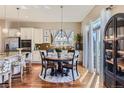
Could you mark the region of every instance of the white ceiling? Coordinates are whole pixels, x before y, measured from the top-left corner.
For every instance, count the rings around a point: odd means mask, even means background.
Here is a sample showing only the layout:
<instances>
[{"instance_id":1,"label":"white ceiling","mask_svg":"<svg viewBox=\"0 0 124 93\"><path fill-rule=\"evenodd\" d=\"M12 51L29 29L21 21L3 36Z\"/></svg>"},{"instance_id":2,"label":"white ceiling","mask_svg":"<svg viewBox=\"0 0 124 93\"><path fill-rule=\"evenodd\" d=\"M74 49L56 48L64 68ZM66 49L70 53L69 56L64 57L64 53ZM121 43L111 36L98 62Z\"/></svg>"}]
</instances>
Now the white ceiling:
<instances>
[{"instance_id":1,"label":"white ceiling","mask_svg":"<svg viewBox=\"0 0 124 93\"><path fill-rule=\"evenodd\" d=\"M24 21L41 22L60 22L61 20L61 9L59 5L58 6L56 5L28 5L9 5L7 6L6 7L6 19L9 20L15 21L17 20ZM86 15L91 11L94 6L92 5L66 5L64 6L63 7L63 21L68 22L81 22ZM1 19L5 19L5 6L2 6L1 4L0 9L0 17ZM19 17L18 14L17 7L18 7L20 8L19 13Z\"/></svg>"}]
</instances>

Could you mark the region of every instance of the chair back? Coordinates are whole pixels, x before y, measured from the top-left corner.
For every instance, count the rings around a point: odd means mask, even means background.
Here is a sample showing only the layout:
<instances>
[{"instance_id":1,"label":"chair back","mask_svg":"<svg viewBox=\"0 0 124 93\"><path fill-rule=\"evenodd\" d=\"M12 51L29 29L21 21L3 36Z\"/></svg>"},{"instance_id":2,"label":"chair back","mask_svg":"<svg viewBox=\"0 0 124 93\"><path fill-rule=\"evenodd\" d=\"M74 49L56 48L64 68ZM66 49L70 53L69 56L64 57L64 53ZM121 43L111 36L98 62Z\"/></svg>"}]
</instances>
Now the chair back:
<instances>
[{"instance_id":1,"label":"chair back","mask_svg":"<svg viewBox=\"0 0 124 93\"><path fill-rule=\"evenodd\" d=\"M47 50L46 51L47 55L50 53L54 53L54 50L53 49L49 49Z\"/></svg>"},{"instance_id":2,"label":"chair back","mask_svg":"<svg viewBox=\"0 0 124 93\"><path fill-rule=\"evenodd\" d=\"M0 63L0 84L4 83L10 79L9 76L9 75L11 72L11 65L9 61L5 60L1 60Z\"/></svg>"},{"instance_id":3,"label":"chair back","mask_svg":"<svg viewBox=\"0 0 124 93\"><path fill-rule=\"evenodd\" d=\"M11 70L12 74L13 75L17 75L15 74L21 73L23 68L22 67L21 57L18 55L17 56L13 56L8 58L8 60L11 64L11 66L12 72Z\"/></svg>"},{"instance_id":4,"label":"chair back","mask_svg":"<svg viewBox=\"0 0 124 93\"><path fill-rule=\"evenodd\" d=\"M72 59L73 57L72 61L72 65L77 65L79 54L80 53L76 50L71 51L73 50L69 51L68 52L68 53L72 53Z\"/></svg>"},{"instance_id":5,"label":"chair back","mask_svg":"<svg viewBox=\"0 0 124 93\"><path fill-rule=\"evenodd\" d=\"M69 54L72 59L73 60L69 63L73 66L74 64L75 52L75 50L68 50L68 52Z\"/></svg>"},{"instance_id":6,"label":"chair back","mask_svg":"<svg viewBox=\"0 0 124 93\"><path fill-rule=\"evenodd\" d=\"M45 53L40 51L41 60L41 64L46 64L45 55Z\"/></svg>"},{"instance_id":7,"label":"chair back","mask_svg":"<svg viewBox=\"0 0 124 93\"><path fill-rule=\"evenodd\" d=\"M79 51L77 50L75 50L74 60L74 64L75 62L77 65L79 55Z\"/></svg>"}]
</instances>

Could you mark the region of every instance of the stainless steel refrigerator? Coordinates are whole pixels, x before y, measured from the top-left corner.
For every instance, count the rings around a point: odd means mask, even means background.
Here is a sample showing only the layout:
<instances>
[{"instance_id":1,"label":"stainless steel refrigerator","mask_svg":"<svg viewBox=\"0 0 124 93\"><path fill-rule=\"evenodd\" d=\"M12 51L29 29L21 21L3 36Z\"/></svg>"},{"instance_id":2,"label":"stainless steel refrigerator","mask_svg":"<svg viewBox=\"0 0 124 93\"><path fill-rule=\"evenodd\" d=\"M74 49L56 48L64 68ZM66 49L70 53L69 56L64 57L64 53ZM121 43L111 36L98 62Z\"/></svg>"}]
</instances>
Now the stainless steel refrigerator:
<instances>
[{"instance_id":1,"label":"stainless steel refrigerator","mask_svg":"<svg viewBox=\"0 0 124 93\"><path fill-rule=\"evenodd\" d=\"M9 37L5 39L5 51L16 51L18 47L19 49L20 47L20 37Z\"/></svg>"}]
</instances>

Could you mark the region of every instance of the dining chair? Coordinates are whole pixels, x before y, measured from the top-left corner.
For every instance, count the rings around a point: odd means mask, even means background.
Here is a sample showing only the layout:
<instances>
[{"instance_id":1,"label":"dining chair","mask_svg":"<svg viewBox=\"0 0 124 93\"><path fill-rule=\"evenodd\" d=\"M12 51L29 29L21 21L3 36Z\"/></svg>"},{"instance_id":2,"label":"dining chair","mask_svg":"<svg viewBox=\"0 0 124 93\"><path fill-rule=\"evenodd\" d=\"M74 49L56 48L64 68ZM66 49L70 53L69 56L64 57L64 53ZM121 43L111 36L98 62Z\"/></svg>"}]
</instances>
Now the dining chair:
<instances>
[{"instance_id":1,"label":"dining chair","mask_svg":"<svg viewBox=\"0 0 124 93\"><path fill-rule=\"evenodd\" d=\"M11 64L6 60L1 60L0 63L0 87L6 88L7 87L11 88Z\"/></svg>"},{"instance_id":2,"label":"dining chair","mask_svg":"<svg viewBox=\"0 0 124 93\"><path fill-rule=\"evenodd\" d=\"M28 71L30 73L32 70L32 53L27 53L25 56L26 68L25 67L27 73Z\"/></svg>"},{"instance_id":3,"label":"dining chair","mask_svg":"<svg viewBox=\"0 0 124 93\"><path fill-rule=\"evenodd\" d=\"M47 71L47 69L51 69L52 70L53 68L55 72L56 65L54 63L50 62L45 59L45 53L40 51L41 59L42 64L41 62L42 65L41 76L43 73L43 69L45 69L44 75L44 79L45 79Z\"/></svg>"},{"instance_id":4,"label":"dining chair","mask_svg":"<svg viewBox=\"0 0 124 93\"><path fill-rule=\"evenodd\" d=\"M46 52L47 56L49 53L54 53L54 49L47 49Z\"/></svg>"},{"instance_id":5,"label":"dining chair","mask_svg":"<svg viewBox=\"0 0 124 93\"><path fill-rule=\"evenodd\" d=\"M25 60L24 61L23 56L19 55L11 57L8 59L11 64L11 70L12 76L12 80L15 79L20 79L22 83L23 81L23 74L24 70Z\"/></svg>"},{"instance_id":6,"label":"dining chair","mask_svg":"<svg viewBox=\"0 0 124 93\"><path fill-rule=\"evenodd\" d=\"M77 65L79 53L78 53L74 50L75 51L70 51L67 53L71 53L72 55L72 60L68 62L62 64L62 72L64 68L68 69L69 71L71 68L73 80L75 80L74 75L74 68L76 68L76 72L78 76L78 70ZM72 53L73 53L74 54L72 54ZM63 75L63 72L62 73Z\"/></svg>"}]
</instances>

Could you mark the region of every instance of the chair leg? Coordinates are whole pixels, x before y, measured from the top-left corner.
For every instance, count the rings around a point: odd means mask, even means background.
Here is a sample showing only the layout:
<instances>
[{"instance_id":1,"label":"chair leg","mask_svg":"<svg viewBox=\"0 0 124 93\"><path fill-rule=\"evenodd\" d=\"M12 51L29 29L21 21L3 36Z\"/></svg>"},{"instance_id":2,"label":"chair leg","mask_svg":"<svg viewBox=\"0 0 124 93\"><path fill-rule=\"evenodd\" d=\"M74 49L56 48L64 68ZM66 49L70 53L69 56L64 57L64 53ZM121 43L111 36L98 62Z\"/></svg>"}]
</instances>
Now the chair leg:
<instances>
[{"instance_id":1,"label":"chair leg","mask_svg":"<svg viewBox=\"0 0 124 93\"><path fill-rule=\"evenodd\" d=\"M41 75L42 77L43 72L43 68L42 66Z\"/></svg>"},{"instance_id":2,"label":"chair leg","mask_svg":"<svg viewBox=\"0 0 124 93\"><path fill-rule=\"evenodd\" d=\"M74 76L74 72L72 68L72 73L73 81L75 81Z\"/></svg>"},{"instance_id":3,"label":"chair leg","mask_svg":"<svg viewBox=\"0 0 124 93\"><path fill-rule=\"evenodd\" d=\"M45 79L47 70L45 67L44 79Z\"/></svg>"},{"instance_id":4,"label":"chair leg","mask_svg":"<svg viewBox=\"0 0 124 93\"><path fill-rule=\"evenodd\" d=\"M76 70L77 76L79 76L77 66L76 64Z\"/></svg>"},{"instance_id":5,"label":"chair leg","mask_svg":"<svg viewBox=\"0 0 124 93\"><path fill-rule=\"evenodd\" d=\"M9 85L9 88L11 88L11 72L9 75L9 83L8 81Z\"/></svg>"},{"instance_id":6,"label":"chair leg","mask_svg":"<svg viewBox=\"0 0 124 93\"><path fill-rule=\"evenodd\" d=\"M63 77L63 67L62 70L61 76Z\"/></svg>"}]
</instances>

